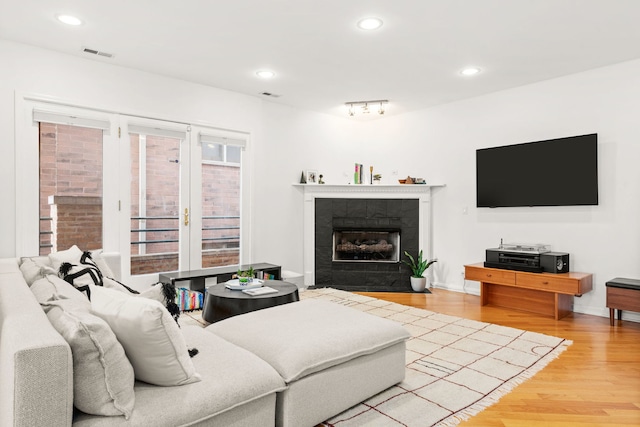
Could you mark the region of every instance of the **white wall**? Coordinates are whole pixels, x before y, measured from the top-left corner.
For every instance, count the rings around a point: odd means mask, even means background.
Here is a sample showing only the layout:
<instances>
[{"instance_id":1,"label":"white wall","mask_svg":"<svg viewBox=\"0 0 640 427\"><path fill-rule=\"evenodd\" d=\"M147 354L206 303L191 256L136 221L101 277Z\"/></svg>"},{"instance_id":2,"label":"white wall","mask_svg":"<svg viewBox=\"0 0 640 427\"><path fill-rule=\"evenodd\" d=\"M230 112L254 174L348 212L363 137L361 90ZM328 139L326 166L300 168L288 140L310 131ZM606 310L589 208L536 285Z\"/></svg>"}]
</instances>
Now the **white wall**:
<instances>
[{"instance_id":1,"label":"white wall","mask_svg":"<svg viewBox=\"0 0 640 427\"><path fill-rule=\"evenodd\" d=\"M354 162L372 165L382 173L386 182L394 182L393 169L402 177L407 175L423 177L430 183L445 183L446 187L433 191L433 254L440 259L434 270L438 286L478 293L477 282L463 282L463 265L484 261L484 249L498 246L501 237L505 242L544 243L552 245L553 250L570 253L572 270L594 273L594 290L575 301L575 311L606 316L605 282L615 277L640 277L640 130L638 126L640 106L640 61L634 61L399 116L362 122L297 111L270 104L264 106L264 129L267 142L257 174L266 174L269 183L255 200L274 203L274 209L264 209L256 220L258 254L263 257L272 254L291 269L302 272L301 239L301 194L289 184L297 180L302 169L312 168L324 173L328 183L344 183L343 171L350 173ZM599 185L600 201L598 206L479 209L475 207L475 150L480 148L592 133L599 135ZM543 172L544 165L532 165L531 172ZM637 320L638 315L624 314Z\"/></svg>"}]
</instances>

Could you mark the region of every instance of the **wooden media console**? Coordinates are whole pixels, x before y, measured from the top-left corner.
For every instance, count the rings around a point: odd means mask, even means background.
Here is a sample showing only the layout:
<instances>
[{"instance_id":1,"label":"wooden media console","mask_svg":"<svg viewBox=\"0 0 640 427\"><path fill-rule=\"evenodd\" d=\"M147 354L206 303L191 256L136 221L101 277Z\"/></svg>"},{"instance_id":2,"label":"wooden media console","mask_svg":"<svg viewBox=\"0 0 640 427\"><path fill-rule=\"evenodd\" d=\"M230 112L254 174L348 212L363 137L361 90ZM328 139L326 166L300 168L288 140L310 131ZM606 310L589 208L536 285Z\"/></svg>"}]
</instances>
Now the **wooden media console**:
<instances>
[{"instance_id":1,"label":"wooden media console","mask_svg":"<svg viewBox=\"0 0 640 427\"><path fill-rule=\"evenodd\" d=\"M465 266L465 279L480 282L481 305L492 305L520 310L560 319L573 312L573 297L581 295L592 290L592 274L573 272L556 274L550 273L535 273L484 267L482 263Z\"/></svg>"}]
</instances>

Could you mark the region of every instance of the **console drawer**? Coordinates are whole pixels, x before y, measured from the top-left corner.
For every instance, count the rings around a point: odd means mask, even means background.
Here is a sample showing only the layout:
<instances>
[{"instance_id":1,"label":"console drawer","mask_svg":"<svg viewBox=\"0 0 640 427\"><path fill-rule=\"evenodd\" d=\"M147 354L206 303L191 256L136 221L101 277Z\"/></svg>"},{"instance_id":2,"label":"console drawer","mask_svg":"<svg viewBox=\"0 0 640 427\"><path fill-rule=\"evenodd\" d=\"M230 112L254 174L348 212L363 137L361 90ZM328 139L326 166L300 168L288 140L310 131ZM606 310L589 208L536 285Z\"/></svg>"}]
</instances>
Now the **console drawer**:
<instances>
[{"instance_id":1,"label":"console drawer","mask_svg":"<svg viewBox=\"0 0 640 427\"><path fill-rule=\"evenodd\" d=\"M465 266L465 279L482 282L488 282L496 284L513 285L516 283L516 276L514 271L507 270L491 269L481 267Z\"/></svg>"},{"instance_id":2,"label":"console drawer","mask_svg":"<svg viewBox=\"0 0 640 427\"><path fill-rule=\"evenodd\" d=\"M521 274L516 274L516 285L522 287L533 289L545 290L546 291L567 294L576 295L581 293L580 290L579 281L574 279L558 277L552 277L545 275L533 275L519 273Z\"/></svg>"}]
</instances>

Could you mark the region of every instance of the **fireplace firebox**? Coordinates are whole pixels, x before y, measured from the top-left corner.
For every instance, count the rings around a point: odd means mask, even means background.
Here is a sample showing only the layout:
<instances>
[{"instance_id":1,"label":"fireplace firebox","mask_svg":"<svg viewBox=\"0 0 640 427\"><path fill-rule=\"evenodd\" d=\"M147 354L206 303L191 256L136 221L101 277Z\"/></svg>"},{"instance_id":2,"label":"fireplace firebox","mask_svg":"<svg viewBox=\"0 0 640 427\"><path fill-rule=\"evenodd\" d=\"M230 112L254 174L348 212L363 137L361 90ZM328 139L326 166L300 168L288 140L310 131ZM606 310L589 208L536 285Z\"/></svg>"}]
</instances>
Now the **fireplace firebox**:
<instances>
[{"instance_id":1,"label":"fireplace firebox","mask_svg":"<svg viewBox=\"0 0 640 427\"><path fill-rule=\"evenodd\" d=\"M400 235L399 230L333 230L333 256L332 260L335 262L398 262L400 258L399 252L400 246Z\"/></svg>"}]
</instances>

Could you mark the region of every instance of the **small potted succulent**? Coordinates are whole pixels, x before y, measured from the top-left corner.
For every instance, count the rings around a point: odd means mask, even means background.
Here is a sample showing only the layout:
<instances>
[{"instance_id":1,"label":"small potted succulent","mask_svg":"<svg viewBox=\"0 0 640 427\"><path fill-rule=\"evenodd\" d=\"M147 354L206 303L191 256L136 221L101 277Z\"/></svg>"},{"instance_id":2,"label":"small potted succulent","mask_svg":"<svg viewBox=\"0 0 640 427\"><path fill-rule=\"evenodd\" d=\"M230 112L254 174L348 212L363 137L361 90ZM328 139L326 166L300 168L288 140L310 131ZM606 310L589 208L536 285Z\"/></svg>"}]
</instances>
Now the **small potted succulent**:
<instances>
[{"instance_id":1,"label":"small potted succulent","mask_svg":"<svg viewBox=\"0 0 640 427\"><path fill-rule=\"evenodd\" d=\"M426 285L426 279L423 275L428 268L434 263L437 262L437 259L429 260L423 259L423 251L420 249L417 260L405 250L404 254L408 257L409 261L403 260L402 262L409 266L412 272L411 279L410 277L412 289L416 292L424 292Z\"/></svg>"},{"instance_id":2,"label":"small potted succulent","mask_svg":"<svg viewBox=\"0 0 640 427\"><path fill-rule=\"evenodd\" d=\"M373 177L373 183L376 184L380 184L382 176L381 174L374 174Z\"/></svg>"}]
</instances>

